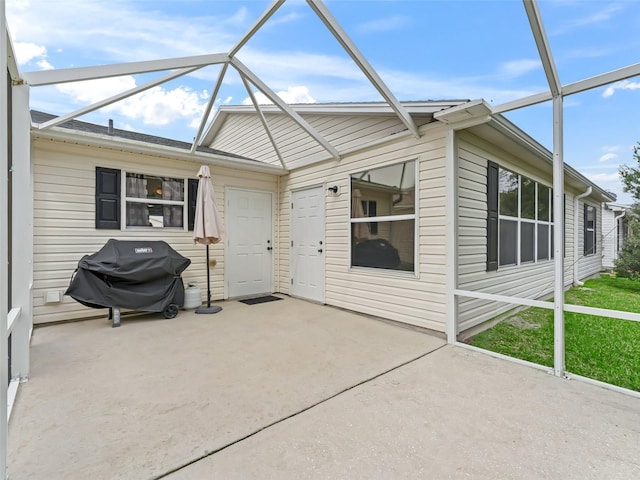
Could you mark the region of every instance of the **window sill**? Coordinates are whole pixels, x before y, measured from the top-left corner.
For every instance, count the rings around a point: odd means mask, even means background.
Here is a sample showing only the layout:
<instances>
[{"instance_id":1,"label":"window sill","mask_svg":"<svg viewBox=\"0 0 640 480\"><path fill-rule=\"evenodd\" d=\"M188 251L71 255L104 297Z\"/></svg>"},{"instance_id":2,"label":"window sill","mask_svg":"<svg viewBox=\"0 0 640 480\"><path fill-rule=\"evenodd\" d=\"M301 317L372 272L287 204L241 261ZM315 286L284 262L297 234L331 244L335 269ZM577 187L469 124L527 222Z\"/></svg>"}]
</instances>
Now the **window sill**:
<instances>
[{"instance_id":1,"label":"window sill","mask_svg":"<svg viewBox=\"0 0 640 480\"><path fill-rule=\"evenodd\" d=\"M349 266L349 273L360 274L369 276L384 277L382 278L394 277L408 279L418 279L420 275L416 272L372 267L356 266Z\"/></svg>"}]
</instances>

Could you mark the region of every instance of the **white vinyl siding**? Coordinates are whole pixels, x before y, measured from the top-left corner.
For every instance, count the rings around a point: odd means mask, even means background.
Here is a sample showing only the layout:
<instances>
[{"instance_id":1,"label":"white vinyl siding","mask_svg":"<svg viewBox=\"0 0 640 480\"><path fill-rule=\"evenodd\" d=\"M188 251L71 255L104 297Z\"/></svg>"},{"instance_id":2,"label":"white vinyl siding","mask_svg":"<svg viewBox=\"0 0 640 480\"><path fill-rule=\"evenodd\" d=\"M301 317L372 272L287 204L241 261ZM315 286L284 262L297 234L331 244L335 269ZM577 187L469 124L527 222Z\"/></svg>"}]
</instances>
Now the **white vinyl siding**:
<instances>
[{"instance_id":1,"label":"white vinyl siding","mask_svg":"<svg viewBox=\"0 0 640 480\"><path fill-rule=\"evenodd\" d=\"M426 127L424 136L420 140L410 137L390 141L376 147L344 156L340 162L328 162L292 171L288 178L282 177L280 240L282 257L280 275L283 294L289 291L284 289L290 283L288 267L289 237L290 191L317 185L329 186L338 185L340 195L325 195L326 235L325 239L326 303L375 316L441 331L445 329L446 304L445 287L445 128ZM356 172L412 160L417 162L417 182L418 199L417 224L418 262L415 273L368 269L350 268L350 175Z\"/></svg>"},{"instance_id":2,"label":"white vinyl siding","mask_svg":"<svg viewBox=\"0 0 640 480\"><path fill-rule=\"evenodd\" d=\"M396 116L370 117L365 116L304 114L301 116L340 152L354 147L404 131L406 128ZM279 160L258 116L249 114L237 114L228 116L210 147L224 151L232 151L237 154L250 158L279 165ZM329 158L330 154L285 114L266 113L265 117L277 145L289 168L296 168L300 162L304 162ZM239 136L238 132L254 131L249 142L245 133Z\"/></svg>"},{"instance_id":3,"label":"white vinyl siding","mask_svg":"<svg viewBox=\"0 0 640 480\"><path fill-rule=\"evenodd\" d=\"M184 282L197 281L200 288L206 292L205 247L193 244L192 232L176 229L95 230L95 166L170 176L178 178L195 178L200 164L151 156L57 142L36 140L33 147L34 169L34 323L44 323L106 315L106 310L86 308L67 296L62 297L62 303L44 304L44 295L49 291L64 292L68 286L73 272L82 256L96 252L111 238L126 240L143 238L166 241L181 254L193 261L183 275ZM224 218L225 205L223 197L226 185L275 192L277 188L277 177L269 175L218 167L211 167L219 208ZM221 299L224 291L224 243L210 246L210 256L218 262L211 270L211 288L214 299Z\"/></svg>"},{"instance_id":4,"label":"white vinyl siding","mask_svg":"<svg viewBox=\"0 0 640 480\"><path fill-rule=\"evenodd\" d=\"M613 268L618 255L618 230L615 219L616 216L621 214L621 211L615 211L608 208L603 208L601 211L602 227L601 225L603 238L602 245L602 250L603 258L602 262L604 268Z\"/></svg>"},{"instance_id":5,"label":"white vinyl siding","mask_svg":"<svg viewBox=\"0 0 640 480\"><path fill-rule=\"evenodd\" d=\"M600 204L588 200L586 204L595 208L596 216L595 235L596 251L594 254L584 255L584 208L585 202L580 199L578 209L579 213L578 218L579 225L578 232L579 239L578 252L579 256L578 265L578 274L581 280L597 274L602 270L602 209Z\"/></svg>"},{"instance_id":6,"label":"white vinyl siding","mask_svg":"<svg viewBox=\"0 0 640 480\"><path fill-rule=\"evenodd\" d=\"M529 298L537 298L547 296L553 292L553 261L545 261L509 267L501 267L496 271L486 271L487 165L489 160L497 163L500 167L509 169L547 185L551 183L550 175L546 176L540 172L525 170L518 159L478 138L470 134L466 133L458 136L458 244L458 289ZM513 305L500 304L490 301L460 297L458 307L459 331L463 331L486 321L512 308ZM568 191L566 204L567 208L565 215L565 236L567 244L565 260L565 286L572 282L572 261L573 219L572 196Z\"/></svg>"}]
</instances>

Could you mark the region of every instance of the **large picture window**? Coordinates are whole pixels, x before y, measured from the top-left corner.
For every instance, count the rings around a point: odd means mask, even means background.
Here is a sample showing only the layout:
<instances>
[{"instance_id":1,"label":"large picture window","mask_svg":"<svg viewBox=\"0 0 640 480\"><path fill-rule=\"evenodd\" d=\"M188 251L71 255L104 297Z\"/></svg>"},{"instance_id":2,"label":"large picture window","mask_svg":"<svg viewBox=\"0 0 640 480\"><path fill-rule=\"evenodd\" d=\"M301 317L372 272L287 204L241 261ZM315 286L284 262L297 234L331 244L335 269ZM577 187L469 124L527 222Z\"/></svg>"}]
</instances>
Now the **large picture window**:
<instances>
[{"instance_id":1,"label":"large picture window","mask_svg":"<svg viewBox=\"0 0 640 480\"><path fill-rule=\"evenodd\" d=\"M351 174L351 201L350 216L352 249L351 254L351 265L355 267L365 267L415 272L415 262L416 202L415 193L416 183L415 160Z\"/></svg>"},{"instance_id":2,"label":"large picture window","mask_svg":"<svg viewBox=\"0 0 640 480\"><path fill-rule=\"evenodd\" d=\"M553 219L552 189L527 177L499 167L498 172L498 266L504 266L526 264L553 258Z\"/></svg>"}]
</instances>

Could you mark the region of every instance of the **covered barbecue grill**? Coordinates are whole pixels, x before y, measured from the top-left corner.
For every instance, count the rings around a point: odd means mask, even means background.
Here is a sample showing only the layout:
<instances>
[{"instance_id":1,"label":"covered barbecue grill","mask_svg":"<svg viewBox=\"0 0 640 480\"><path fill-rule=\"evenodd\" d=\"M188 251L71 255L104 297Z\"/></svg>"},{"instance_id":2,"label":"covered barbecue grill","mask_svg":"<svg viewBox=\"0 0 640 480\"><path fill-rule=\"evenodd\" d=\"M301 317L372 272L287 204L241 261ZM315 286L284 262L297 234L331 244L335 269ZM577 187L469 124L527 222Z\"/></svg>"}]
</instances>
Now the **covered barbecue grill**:
<instances>
[{"instance_id":1,"label":"covered barbecue grill","mask_svg":"<svg viewBox=\"0 0 640 480\"><path fill-rule=\"evenodd\" d=\"M124 308L152 312L162 312L166 318L174 318L184 302L184 287L181 274L192 262L178 253L164 241L122 241L111 239L97 252L81 259L65 294L70 296L83 305L93 308L112 308L113 327L120 325L119 309Z\"/></svg>"}]
</instances>

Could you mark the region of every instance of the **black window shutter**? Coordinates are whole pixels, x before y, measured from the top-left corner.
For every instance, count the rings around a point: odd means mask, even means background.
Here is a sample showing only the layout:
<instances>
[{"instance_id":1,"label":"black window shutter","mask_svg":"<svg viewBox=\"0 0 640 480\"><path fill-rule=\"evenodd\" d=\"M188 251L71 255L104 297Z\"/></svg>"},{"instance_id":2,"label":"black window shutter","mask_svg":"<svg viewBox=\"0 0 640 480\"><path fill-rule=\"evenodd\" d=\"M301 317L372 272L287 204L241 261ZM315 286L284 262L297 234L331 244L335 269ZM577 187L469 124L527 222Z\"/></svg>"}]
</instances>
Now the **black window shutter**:
<instances>
[{"instance_id":1,"label":"black window shutter","mask_svg":"<svg viewBox=\"0 0 640 480\"><path fill-rule=\"evenodd\" d=\"M592 245L593 245L592 249L592 253L595 254L597 251L597 240L596 242L597 236L597 210L594 206L593 209L593 229L592 236L593 234Z\"/></svg>"},{"instance_id":2,"label":"black window shutter","mask_svg":"<svg viewBox=\"0 0 640 480\"><path fill-rule=\"evenodd\" d=\"M199 183L198 179L188 179L188 230L194 230L195 216L197 194L198 184Z\"/></svg>"},{"instance_id":3,"label":"black window shutter","mask_svg":"<svg viewBox=\"0 0 640 480\"><path fill-rule=\"evenodd\" d=\"M489 161L487 169L487 262L486 271L498 270L498 178L499 168L496 163Z\"/></svg>"},{"instance_id":4,"label":"black window shutter","mask_svg":"<svg viewBox=\"0 0 640 480\"><path fill-rule=\"evenodd\" d=\"M121 170L96 167L95 212L95 225L96 229L120 229L120 178Z\"/></svg>"}]
</instances>

